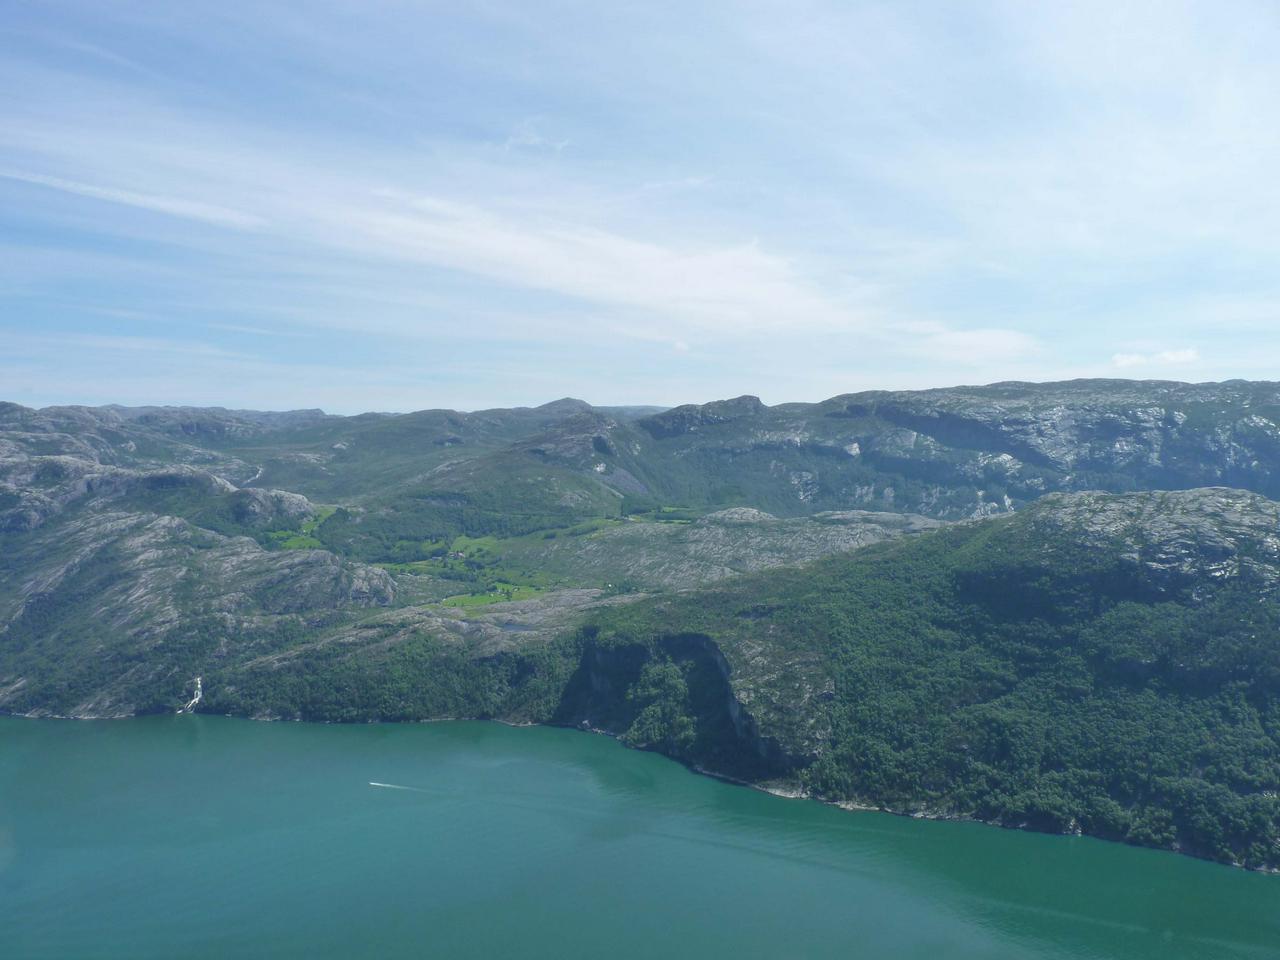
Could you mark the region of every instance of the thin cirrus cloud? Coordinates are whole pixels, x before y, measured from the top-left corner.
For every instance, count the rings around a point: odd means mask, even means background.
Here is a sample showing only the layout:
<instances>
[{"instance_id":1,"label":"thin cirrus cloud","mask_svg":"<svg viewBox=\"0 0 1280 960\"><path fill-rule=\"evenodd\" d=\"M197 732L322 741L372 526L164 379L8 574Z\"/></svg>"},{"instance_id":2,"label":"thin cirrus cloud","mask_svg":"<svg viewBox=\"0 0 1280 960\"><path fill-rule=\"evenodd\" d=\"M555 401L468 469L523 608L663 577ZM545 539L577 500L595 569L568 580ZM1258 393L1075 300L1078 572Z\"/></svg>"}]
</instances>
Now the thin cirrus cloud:
<instances>
[{"instance_id":1,"label":"thin cirrus cloud","mask_svg":"<svg viewBox=\"0 0 1280 960\"><path fill-rule=\"evenodd\" d=\"M82 176L110 178L109 186L41 174L0 171L0 177L88 198L238 230L261 231L291 242L345 251L364 260L422 264L458 271L516 287L540 290L619 311L615 327L624 330L642 320L636 336L650 340L654 329L752 332L783 327L854 331L860 323L856 310L832 301L807 284L786 257L766 251L756 240L719 246L639 238L596 226L553 195L519 217L467 201L409 192L346 166L322 167L280 149L269 153L237 145L244 135L231 129L182 131L182 140L223 145L185 154L121 143L117 132L81 128L60 139L56 131L45 130L30 146L65 144L73 149L46 150L51 164L76 166ZM164 195L133 189L133 181L165 183ZM217 203L177 195L183 189L209 194ZM149 166L147 160L158 154L162 161ZM94 157L107 160L95 170Z\"/></svg>"},{"instance_id":2,"label":"thin cirrus cloud","mask_svg":"<svg viewBox=\"0 0 1280 960\"><path fill-rule=\"evenodd\" d=\"M125 0L109 7L72 1L20 9L0 35L0 84L19 93L0 102L0 226L22 265L0 270L0 333L47 332L64 347L26 345L20 401L76 400L96 348L88 337L110 337L116 385L153 383L152 402L280 403L287 384L299 403L355 411L369 406L531 402L572 392L603 402L681 402L753 391L773 402L857 389L1168 370L1190 378L1260 375L1280 357L1280 333L1264 322L1280 299L1279 187L1280 133L1262 122L1280 74L1273 55L1280 17L1264 4L1125 6L1089 2L1040 11L994 0L958 11L812 1L791 9L710 3L693 12L662 2L611 12L571 1L544 17L505 1L465 10L321 1L301 17L287 5L198 2L176 9ZM159 343L186 376L155 376ZM343 375L310 377L341 356ZM1206 315L1220 326L1211 344L1203 336ZM379 392L379 372L397 385Z\"/></svg>"},{"instance_id":3,"label":"thin cirrus cloud","mask_svg":"<svg viewBox=\"0 0 1280 960\"><path fill-rule=\"evenodd\" d=\"M261 227L265 223L260 217L202 201L155 195L131 190L107 188L41 174L0 169L0 178L40 186L97 200L120 204L217 225L246 229Z\"/></svg>"},{"instance_id":4,"label":"thin cirrus cloud","mask_svg":"<svg viewBox=\"0 0 1280 960\"><path fill-rule=\"evenodd\" d=\"M399 198L394 212L365 208L346 211L341 220L388 255L462 270L520 286L540 288L598 304L604 304L710 330L734 330L741 333L799 325L851 332L860 325L857 314L830 302L806 286L785 258L766 252L755 243L709 249L687 248L637 239L574 222L528 226L468 205L424 197L415 199Z\"/></svg>"},{"instance_id":5,"label":"thin cirrus cloud","mask_svg":"<svg viewBox=\"0 0 1280 960\"><path fill-rule=\"evenodd\" d=\"M0 172L1 177L98 200L238 230L256 230L292 243L343 251L362 260L424 265L458 271L515 288L541 291L613 311L611 316L596 315L598 325L643 340L671 343L690 337L802 330L854 333L867 325L856 304L835 301L810 285L787 257L764 249L757 239L721 245L642 238L597 226L572 208L575 201L555 193L512 214L464 200L416 193L372 178L352 160L324 167L279 147L271 151L239 144L250 138L235 129L192 129L181 127L181 142L211 144L200 151L170 151L122 141L115 131L81 127L62 136L47 127L32 137L27 149L44 149L51 164L76 167L81 176L110 178L110 187L47 175ZM133 189L134 180L165 184L164 196ZM207 192L217 203L179 197L183 189ZM149 118L143 127L164 127L164 118Z\"/></svg>"}]
</instances>

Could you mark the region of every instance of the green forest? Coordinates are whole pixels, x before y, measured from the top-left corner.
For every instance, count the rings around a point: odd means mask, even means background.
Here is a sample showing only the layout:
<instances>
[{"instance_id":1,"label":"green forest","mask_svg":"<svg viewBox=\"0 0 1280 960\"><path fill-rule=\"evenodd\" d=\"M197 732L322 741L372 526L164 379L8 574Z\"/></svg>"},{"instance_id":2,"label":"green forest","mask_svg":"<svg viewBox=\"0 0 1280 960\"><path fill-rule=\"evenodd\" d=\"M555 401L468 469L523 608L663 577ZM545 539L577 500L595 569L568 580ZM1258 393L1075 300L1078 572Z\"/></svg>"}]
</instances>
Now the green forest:
<instances>
[{"instance_id":1,"label":"green forest","mask_svg":"<svg viewBox=\"0 0 1280 960\"><path fill-rule=\"evenodd\" d=\"M731 660L762 648L781 658L798 648L815 654L812 683L830 682L829 737L811 756L795 758L803 781L818 797L1059 832L1075 831L1255 866L1280 865L1280 604L1246 578L1210 591L1197 578L1163 580L1109 552L1085 548L1066 538L1048 542L1022 518L955 529L866 550L800 570L750 579L684 599L636 604L600 620L601 636L611 644L657 643L662 637L699 632L713 639Z\"/></svg>"}]
</instances>

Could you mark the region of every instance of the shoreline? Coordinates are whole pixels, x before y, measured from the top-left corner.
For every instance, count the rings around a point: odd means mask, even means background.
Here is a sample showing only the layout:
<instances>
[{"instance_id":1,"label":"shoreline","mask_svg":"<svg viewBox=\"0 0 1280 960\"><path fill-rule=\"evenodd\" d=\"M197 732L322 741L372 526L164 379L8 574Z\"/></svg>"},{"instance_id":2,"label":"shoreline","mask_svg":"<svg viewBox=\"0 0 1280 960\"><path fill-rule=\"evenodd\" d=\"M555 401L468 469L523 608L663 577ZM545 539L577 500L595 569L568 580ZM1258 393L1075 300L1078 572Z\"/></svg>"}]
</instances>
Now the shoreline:
<instances>
[{"instance_id":1,"label":"shoreline","mask_svg":"<svg viewBox=\"0 0 1280 960\"><path fill-rule=\"evenodd\" d=\"M458 722L486 722L517 729L540 727L599 735L612 739L625 749L654 754L679 764L692 773L787 800L805 800L855 813L879 813L908 819L977 824L1000 829L1065 837L1080 837L1123 846L1169 853L1225 867L1271 876L1280 876L1280 867L1247 867L1242 864L1199 857L1177 849L1128 843L1122 840L1086 834L1078 830L1059 833L997 822L959 814L903 810L851 800L833 800L814 796L798 785L790 786L775 782L753 782L705 768L696 763L655 750L628 746L622 742L620 735L588 724L558 724L485 717L440 717L393 721L373 719L362 721L307 720L299 717L261 716L187 712L170 713L158 711L154 713L117 714L104 716L42 714L38 713L0 713L0 717L11 717L30 720L108 721L162 717L178 718L184 716L216 717L260 723L304 723L335 726L428 724Z\"/></svg>"}]
</instances>

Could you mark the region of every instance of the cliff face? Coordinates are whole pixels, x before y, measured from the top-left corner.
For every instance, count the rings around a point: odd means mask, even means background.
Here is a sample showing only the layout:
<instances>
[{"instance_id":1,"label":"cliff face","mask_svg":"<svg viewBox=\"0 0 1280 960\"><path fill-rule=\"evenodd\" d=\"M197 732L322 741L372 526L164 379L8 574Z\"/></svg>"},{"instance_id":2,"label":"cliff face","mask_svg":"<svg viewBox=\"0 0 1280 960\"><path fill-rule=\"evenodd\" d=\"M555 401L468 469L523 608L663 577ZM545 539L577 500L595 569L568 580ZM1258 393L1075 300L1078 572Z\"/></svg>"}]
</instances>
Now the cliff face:
<instances>
[{"instance_id":1,"label":"cliff face","mask_svg":"<svg viewBox=\"0 0 1280 960\"><path fill-rule=\"evenodd\" d=\"M747 781L767 781L788 776L813 758L791 753L794 742L780 740L775 729L765 730L743 703L744 688L719 646L708 636L697 634L662 635L651 643L603 641L594 629L586 630L574 652L578 661L548 722L606 731L620 737L627 745L661 752L708 772Z\"/></svg>"},{"instance_id":2,"label":"cliff face","mask_svg":"<svg viewBox=\"0 0 1280 960\"><path fill-rule=\"evenodd\" d=\"M670 466L655 487L668 482L692 497L723 495L714 478L741 492L752 505L787 515L853 507L907 511L950 520L1005 512L1051 491L1169 489L1228 484L1274 497L1280 495L1280 389L1274 384L1237 382L1201 385L1121 381L1076 381L1058 384L1012 384L911 392L874 392L841 396L821 403L763 406L749 398L675 410L639 421L637 428L645 434L644 456L664 463L695 462L701 475Z\"/></svg>"}]
</instances>

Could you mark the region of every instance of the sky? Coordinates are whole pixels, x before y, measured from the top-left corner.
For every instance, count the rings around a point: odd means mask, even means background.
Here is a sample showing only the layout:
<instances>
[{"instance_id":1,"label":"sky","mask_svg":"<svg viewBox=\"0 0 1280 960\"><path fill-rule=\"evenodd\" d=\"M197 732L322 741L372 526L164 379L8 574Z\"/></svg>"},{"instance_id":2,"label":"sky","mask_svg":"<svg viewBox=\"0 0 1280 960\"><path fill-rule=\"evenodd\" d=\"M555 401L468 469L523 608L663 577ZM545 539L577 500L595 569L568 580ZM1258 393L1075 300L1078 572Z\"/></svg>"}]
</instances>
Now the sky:
<instances>
[{"instance_id":1,"label":"sky","mask_svg":"<svg viewBox=\"0 0 1280 960\"><path fill-rule=\"evenodd\" d=\"M753 394L767 402L814 401L849 391L1084 377L1202 380L1280 378L1280 6L1272 2L807 2L468 2L0 0L0 398L32 406L64 403L183 404L351 412L531 405L570 395L599 404L674 404Z\"/></svg>"}]
</instances>

